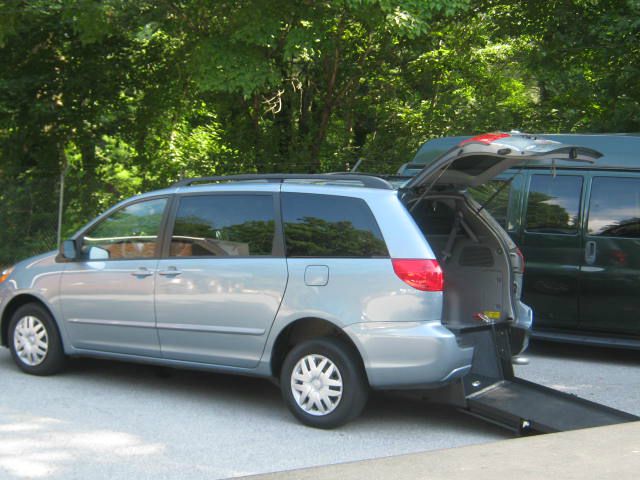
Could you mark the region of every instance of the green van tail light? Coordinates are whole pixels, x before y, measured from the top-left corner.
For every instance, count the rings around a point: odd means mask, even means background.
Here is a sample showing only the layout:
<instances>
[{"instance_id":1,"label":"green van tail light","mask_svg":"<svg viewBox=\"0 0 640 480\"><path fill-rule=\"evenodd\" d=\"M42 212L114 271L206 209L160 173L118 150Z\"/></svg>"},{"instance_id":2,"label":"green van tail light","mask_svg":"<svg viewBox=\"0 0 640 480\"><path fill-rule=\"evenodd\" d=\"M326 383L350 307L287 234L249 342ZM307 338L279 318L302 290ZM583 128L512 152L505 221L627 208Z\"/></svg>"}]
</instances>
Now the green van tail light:
<instances>
[{"instance_id":1,"label":"green van tail light","mask_svg":"<svg viewBox=\"0 0 640 480\"><path fill-rule=\"evenodd\" d=\"M433 259L392 259L392 264L395 272L398 277L407 284L418 290L424 291L439 292L443 291L444 283L443 272L437 260Z\"/></svg>"}]
</instances>

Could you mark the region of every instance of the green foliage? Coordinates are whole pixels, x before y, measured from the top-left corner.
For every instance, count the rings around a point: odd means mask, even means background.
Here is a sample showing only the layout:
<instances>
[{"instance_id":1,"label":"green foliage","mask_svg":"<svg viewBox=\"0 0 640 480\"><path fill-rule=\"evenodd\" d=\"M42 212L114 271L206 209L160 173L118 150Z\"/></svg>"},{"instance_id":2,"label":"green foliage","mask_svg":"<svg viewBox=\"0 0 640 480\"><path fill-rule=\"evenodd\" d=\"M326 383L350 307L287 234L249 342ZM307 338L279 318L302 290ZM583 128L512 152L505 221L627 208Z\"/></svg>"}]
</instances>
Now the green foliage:
<instances>
[{"instance_id":1,"label":"green foliage","mask_svg":"<svg viewBox=\"0 0 640 480\"><path fill-rule=\"evenodd\" d=\"M120 199L155 188L162 188L181 177L244 172L313 172L345 170L364 156L362 170L392 172L411 157L420 143L435 136L513 129L553 132L557 131L640 131L640 48L640 2L623 0L584 0L572 2L532 0L342 0L334 1L290 0L215 2L208 0L0 0L0 203L0 265L54 246L60 173L66 171L63 233L67 235Z\"/></svg>"}]
</instances>

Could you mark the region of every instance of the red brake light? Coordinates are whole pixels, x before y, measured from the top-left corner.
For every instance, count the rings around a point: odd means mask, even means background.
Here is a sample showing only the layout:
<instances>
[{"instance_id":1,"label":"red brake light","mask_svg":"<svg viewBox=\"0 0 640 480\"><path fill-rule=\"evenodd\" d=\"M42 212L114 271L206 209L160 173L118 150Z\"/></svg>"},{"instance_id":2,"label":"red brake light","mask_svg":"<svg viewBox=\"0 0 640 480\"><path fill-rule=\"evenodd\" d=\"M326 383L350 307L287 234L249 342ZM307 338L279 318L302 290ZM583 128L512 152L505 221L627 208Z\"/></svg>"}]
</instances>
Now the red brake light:
<instances>
[{"instance_id":1,"label":"red brake light","mask_svg":"<svg viewBox=\"0 0 640 480\"><path fill-rule=\"evenodd\" d=\"M443 291L444 278L442 270L437 260L433 259L393 259L392 262L395 273L399 278L412 287L422 291Z\"/></svg>"},{"instance_id":2,"label":"red brake light","mask_svg":"<svg viewBox=\"0 0 640 480\"><path fill-rule=\"evenodd\" d=\"M459 143L459 146L461 146L471 142L489 144L499 139L511 136L510 134L506 133L486 133L464 140Z\"/></svg>"}]
</instances>

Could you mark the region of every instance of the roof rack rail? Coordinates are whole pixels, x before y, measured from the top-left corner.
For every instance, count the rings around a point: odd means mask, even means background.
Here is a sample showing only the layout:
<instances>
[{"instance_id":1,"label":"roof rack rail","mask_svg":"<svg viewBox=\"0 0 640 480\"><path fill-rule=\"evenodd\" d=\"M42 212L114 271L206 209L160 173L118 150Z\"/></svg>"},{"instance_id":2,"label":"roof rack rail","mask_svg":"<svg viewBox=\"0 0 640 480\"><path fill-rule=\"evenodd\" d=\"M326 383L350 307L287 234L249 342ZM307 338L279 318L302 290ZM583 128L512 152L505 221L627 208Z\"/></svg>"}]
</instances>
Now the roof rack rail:
<instances>
[{"instance_id":1,"label":"roof rack rail","mask_svg":"<svg viewBox=\"0 0 640 480\"><path fill-rule=\"evenodd\" d=\"M377 176L358 174L343 173L339 174L247 174L224 176L215 176L199 177L181 180L171 185L174 187L182 187L191 186L197 183L212 183L256 181L262 180L275 183L282 183L287 180L302 180L334 182L344 181L354 182L360 182L364 187L389 190L394 188L385 180Z\"/></svg>"}]
</instances>

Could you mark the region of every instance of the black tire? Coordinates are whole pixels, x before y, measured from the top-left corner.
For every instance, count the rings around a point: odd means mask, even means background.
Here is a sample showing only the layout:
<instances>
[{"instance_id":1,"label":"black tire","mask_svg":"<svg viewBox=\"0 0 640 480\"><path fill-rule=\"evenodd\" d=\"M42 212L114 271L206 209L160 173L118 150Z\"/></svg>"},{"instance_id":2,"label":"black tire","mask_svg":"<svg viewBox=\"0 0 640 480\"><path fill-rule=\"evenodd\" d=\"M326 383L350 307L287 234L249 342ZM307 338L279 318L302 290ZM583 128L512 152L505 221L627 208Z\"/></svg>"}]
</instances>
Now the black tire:
<instances>
[{"instance_id":1,"label":"black tire","mask_svg":"<svg viewBox=\"0 0 640 480\"><path fill-rule=\"evenodd\" d=\"M63 369L65 362L65 357L59 333L56 325L50 313L42 306L36 303L31 303L22 306L16 310L12 316L9 324L8 337L8 344L14 361L19 368L26 373L40 376L53 375ZM35 317L44 328L44 337L46 338L47 348L43 358L39 359L37 364L33 365L29 364L18 352L19 348L16 344L16 337L15 332L19 322L26 317Z\"/></svg>"},{"instance_id":2,"label":"black tire","mask_svg":"<svg viewBox=\"0 0 640 480\"><path fill-rule=\"evenodd\" d=\"M305 341L293 347L286 357L280 373L280 387L285 402L290 410L297 419L304 424L315 428L330 429L340 426L357 417L363 410L367 401L369 389L364 370L358 354L348 345L336 338L325 337ZM333 363L338 372L342 385L342 394L334 409L325 414L311 414L300 406L294 395L292 385L292 376L297 365L301 360L310 355L316 355L324 357ZM323 407L327 405L323 403Z\"/></svg>"}]
</instances>

